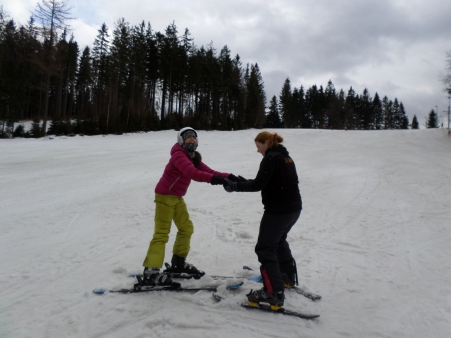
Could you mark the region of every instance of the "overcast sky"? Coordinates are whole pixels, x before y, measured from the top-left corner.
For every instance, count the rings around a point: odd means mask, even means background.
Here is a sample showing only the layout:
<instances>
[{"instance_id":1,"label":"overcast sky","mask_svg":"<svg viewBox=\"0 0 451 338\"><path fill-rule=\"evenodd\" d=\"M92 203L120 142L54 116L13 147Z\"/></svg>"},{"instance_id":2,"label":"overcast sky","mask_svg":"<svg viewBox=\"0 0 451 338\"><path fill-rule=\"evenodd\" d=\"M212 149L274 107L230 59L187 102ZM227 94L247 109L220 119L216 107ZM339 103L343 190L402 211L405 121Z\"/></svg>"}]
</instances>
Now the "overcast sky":
<instances>
[{"instance_id":1,"label":"overcast sky","mask_svg":"<svg viewBox=\"0 0 451 338\"><path fill-rule=\"evenodd\" d=\"M431 108L438 111L446 128L448 124L447 110L449 102L440 79L446 69L446 52L451 50L451 1L447 0L291 0L260 1L256 0L191 0L187 1L167 0L108 0L69 0L73 15L76 19L70 22L75 38L81 50L87 45L91 47L102 23L106 23L111 34L118 19L123 18L133 26L144 21L151 24L154 30L164 32L165 28L174 21L181 35L187 27L197 46L205 46L211 42L218 52L226 44L234 57L238 53L244 63L258 63L264 82L268 103L274 94L278 97L285 79L289 76L293 88L303 86L308 88L315 84L324 88L331 79L337 90L343 89L346 94L351 86L360 95L366 87L372 96L377 92L381 98L385 96L392 100L396 98L403 103L410 121L415 113L422 127ZM5 12L19 24L26 24L32 10L36 8L37 0L0 0Z\"/></svg>"}]
</instances>

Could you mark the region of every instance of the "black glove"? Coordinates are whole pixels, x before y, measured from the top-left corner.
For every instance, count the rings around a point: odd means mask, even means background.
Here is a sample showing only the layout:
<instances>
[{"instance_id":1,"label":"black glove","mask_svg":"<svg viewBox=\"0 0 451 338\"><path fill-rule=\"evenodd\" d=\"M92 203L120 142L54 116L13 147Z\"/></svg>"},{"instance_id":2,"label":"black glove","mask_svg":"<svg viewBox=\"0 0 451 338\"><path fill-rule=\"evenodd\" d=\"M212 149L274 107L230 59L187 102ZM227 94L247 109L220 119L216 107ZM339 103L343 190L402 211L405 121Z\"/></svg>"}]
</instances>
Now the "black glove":
<instances>
[{"instance_id":1,"label":"black glove","mask_svg":"<svg viewBox=\"0 0 451 338\"><path fill-rule=\"evenodd\" d=\"M211 180L210 184L215 185L223 185L229 183L227 182L228 180L222 177L214 175Z\"/></svg>"},{"instance_id":2,"label":"black glove","mask_svg":"<svg viewBox=\"0 0 451 338\"><path fill-rule=\"evenodd\" d=\"M225 185L224 183L224 189L228 192L230 193L234 191L237 191L237 182L233 182L228 179L225 179L226 183Z\"/></svg>"},{"instance_id":3,"label":"black glove","mask_svg":"<svg viewBox=\"0 0 451 338\"><path fill-rule=\"evenodd\" d=\"M243 177L239 175L238 177L231 173L230 175L229 173L228 180L229 180L233 182L245 182L248 180Z\"/></svg>"},{"instance_id":4,"label":"black glove","mask_svg":"<svg viewBox=\"0 0 451 338\"><path fill-rule=\"evenodd\" d=\"M228 176L228 179L233 182L238 182L239 180L239 178L233 174L231 172Z\"/></svg>"}]
</instances>

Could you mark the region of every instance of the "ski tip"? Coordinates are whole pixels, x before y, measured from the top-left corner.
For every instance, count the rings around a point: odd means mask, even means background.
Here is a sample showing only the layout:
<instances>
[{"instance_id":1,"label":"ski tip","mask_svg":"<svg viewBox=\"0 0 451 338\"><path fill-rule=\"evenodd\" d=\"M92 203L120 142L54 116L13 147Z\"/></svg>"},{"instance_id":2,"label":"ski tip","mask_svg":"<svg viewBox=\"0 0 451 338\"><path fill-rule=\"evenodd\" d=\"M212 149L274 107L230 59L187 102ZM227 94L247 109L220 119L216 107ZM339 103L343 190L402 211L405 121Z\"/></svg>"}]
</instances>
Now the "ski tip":
<instances>
[{"instance_id":1,"label":"ski tip","mask_svg":"<svg viewBox=\"0 0 451 338\"><path fill-rule=\"evenodd\" d=\"M212 295L218 302L225 299L225 298L221 296L216 293L213 293Z\"/></svg>"},{"instance_id":2,"label":"ski tip","mask_svg":"<svg viewBox=\"0 0 451 338\"><path fill-rule=\"evenodd\" d=\"M226 289L231 290L235 290L241 287L244 283L245 282L241 282L237 284L235 284L227 285Z\"/></svg>"},{"instance_id":3,"label":"ski tip","mask_svg":"<svg viewBox=\"0 0 451 338\"><path fill-rule=\"evenodd\" d=\"M99 288L100 289L95 289L94 288L93 293L98 294L103 294L107 291L105 289Z\"/></svg>"},{"instance_id":4,"label":"ski tip","mask_svg":"<svg viewBox=\"0 0 451 338\"><path fill-rule=\"evenodd\" d=\"M251 281L259 283L262 282L262 277L260 274L259 276L249 277L249 281L250 279Z\"/></svg>"}]
</instances>

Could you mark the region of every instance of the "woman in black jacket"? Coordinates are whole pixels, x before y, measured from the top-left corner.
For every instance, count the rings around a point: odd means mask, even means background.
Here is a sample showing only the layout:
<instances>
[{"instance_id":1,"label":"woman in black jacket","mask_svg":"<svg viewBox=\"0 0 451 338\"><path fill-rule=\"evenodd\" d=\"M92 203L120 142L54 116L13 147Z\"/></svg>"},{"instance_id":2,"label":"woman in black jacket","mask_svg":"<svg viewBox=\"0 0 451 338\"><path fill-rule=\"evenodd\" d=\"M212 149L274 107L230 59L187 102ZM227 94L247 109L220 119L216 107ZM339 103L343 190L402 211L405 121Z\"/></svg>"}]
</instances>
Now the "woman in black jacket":
<instances>
[{"instance_id":1,"label":"woman in black jacket","mask_svg":"<svg viewBox=\"0 0 451 338\"><path fill-rule=\"evenodd\" d=\"M250 304L262 302L269 303L275 310L284 304L284 287L293 287L296 279L296 268L287 239L287 235L300 216L302 208L302 202L298 184L299 182L295 165L286 148L282 145L283 139L279 134L264 131L258 134L255 140L257 151L264 156L256 177L252 180L243 179L237 183L227 180L228 184L224 185L225 191L250 192L261 191L263 205L265 210L261 221L258 239L255 250L261 265L260 269L262 274L264 287L260 290L250 292L247 296Z\"/></svg>"}]
</instances>

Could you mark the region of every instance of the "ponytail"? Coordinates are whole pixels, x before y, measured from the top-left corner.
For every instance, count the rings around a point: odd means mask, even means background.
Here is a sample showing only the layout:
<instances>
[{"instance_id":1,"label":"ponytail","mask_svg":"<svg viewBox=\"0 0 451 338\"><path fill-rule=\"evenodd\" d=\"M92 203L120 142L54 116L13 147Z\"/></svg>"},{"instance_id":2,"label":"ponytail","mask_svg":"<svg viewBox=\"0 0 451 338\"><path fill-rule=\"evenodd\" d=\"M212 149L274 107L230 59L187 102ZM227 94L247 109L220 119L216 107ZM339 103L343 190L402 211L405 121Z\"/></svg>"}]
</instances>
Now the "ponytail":
<instances>
[{"instance_id":1,"label":"ponytail","mask_svg":"<svg viewBox=\"0 0 451 338\"><path fill-rule=\"evenodd\" d=\"M193 163L196 168L200 167L199 166L202 161L202 157L200 153L196 151L195 150L195 155L193 159L192 160Z\"/></svg>"},{"instance_id":2,"label":"ponytail","mask_svg":"<svg viewBox=\"0 0 451 338\"><path fill-rule=\"evenodd\" d=\"M256 137L254 141L257 142L264 144L267 143L268 145L268 149L272 149L278 146L283 142L283 137L279 135L276 133L272 133L265 131L259 133Z\"/></svg>"}]
</instances>

